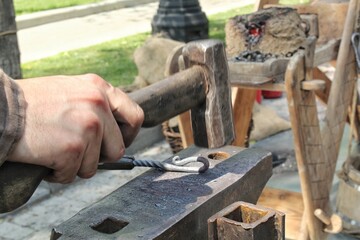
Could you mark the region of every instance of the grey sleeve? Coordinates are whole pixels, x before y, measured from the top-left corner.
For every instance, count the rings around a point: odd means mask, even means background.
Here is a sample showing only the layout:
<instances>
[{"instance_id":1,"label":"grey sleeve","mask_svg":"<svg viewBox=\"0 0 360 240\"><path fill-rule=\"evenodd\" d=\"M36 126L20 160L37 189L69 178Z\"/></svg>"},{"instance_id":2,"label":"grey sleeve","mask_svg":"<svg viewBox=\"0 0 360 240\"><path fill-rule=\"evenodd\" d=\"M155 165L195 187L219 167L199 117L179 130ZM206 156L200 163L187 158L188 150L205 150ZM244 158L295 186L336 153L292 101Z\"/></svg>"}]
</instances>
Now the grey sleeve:
<instances>
[{"instance_id":1,"label":"grey sleeve","mask_svg":"<svg viewBox=\"0 0 360 240\"><path fill-rule=\"evenodd\" d=\"M5 160L6 160L8 155L12 151L14 146L21 137L23 133L25 121L25 107L26 105L22 91L18 84L4 73L2 69L0 69L0 167Z\"/></svg>"}]
</instances>

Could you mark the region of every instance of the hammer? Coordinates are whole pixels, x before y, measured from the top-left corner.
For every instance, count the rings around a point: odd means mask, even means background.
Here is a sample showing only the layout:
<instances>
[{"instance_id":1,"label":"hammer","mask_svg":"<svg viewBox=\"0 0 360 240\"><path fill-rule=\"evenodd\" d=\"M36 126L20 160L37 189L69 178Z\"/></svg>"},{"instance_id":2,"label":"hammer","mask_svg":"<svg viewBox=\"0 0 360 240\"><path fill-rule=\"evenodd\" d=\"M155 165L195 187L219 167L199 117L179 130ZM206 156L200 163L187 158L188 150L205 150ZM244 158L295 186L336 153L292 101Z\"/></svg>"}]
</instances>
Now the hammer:
<instances>
[{"instance_id":1,"label":"hammer","mask_svg":"<svg viewBox=\"0 0 360 240\"><path fill-rule=\"evenodd\" d=\"M184 70L178 72L159 82L129 94L130 98L140 105L144 112L145 118L142 127L150 127L155 126L179 114L191 109L192 123L193 133L195 141L195 145L208 148L216 148L229 144L234 140L235 134L233 122L228 66L223 43L217 40L201 40L188 43L182 47L181 56L174 55L173 58L181 57L184 64ZM51 170L46 167L28 164L9 162L5 162L0 168L0 213L12 211L26 203L45 176L51 173Z\"/></svg>"}]
</instances>

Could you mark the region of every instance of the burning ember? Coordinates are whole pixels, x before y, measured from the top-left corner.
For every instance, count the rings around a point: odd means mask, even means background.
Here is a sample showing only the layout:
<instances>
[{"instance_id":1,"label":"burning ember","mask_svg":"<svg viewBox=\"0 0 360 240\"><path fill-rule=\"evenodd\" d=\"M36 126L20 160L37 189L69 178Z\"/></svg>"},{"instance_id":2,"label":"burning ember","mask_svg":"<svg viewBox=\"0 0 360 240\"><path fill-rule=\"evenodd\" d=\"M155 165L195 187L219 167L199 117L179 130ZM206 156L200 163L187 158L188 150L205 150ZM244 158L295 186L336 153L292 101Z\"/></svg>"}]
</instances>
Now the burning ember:
<instances>
[{"instance_id":1,"label":"burning ember","mask_svg":"<svg viewBox=\"0 0 360 240\"><path fill-rule=\"evenodd\" d=\"M304 47L306 36L306 31L303 26L302 21L295 9L289 8L267 8L251 14L236 16L230 19L226 26L226 33L227 53L229 57L236 61L257 62L263 62L270 58L286 57L290 57L300 48Z\"/></svg>"},{"instance_id":2,"label":"burning ember","mask_svg":"<svg viewBox=\"0 0 360 240\"><path fill-rule=\"evenodd\" d=\"M251 47L256 45L260 40L265 27L265 23L263 22L258 23L260 24L254 23L246 23L245 27L247 28L246 45L249 51L250 49L251 51Z\"/></svg>"}]
</instances>

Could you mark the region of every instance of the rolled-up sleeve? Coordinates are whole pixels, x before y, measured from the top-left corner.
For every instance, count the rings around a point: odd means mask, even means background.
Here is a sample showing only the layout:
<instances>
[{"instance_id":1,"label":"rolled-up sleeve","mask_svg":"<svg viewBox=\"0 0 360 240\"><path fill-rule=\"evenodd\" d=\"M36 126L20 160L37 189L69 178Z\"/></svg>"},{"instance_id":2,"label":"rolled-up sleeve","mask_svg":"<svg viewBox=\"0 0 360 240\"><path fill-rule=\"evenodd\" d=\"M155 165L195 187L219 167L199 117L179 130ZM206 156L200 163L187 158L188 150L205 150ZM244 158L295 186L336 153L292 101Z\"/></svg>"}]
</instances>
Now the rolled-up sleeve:
<instances>
[{"instance_id":1,"label":"rolled-up sleeve","mask_svg":"<svg viewBox=\"0 0 360 240\"><path fill-rule=\"evenodd\" d=\"M23 94L21 89L16 82L9 77L0 69L0 166L6 159L9 154L13 149L18 140L20 139L23 133L25 118L25 103Z\"/></svg>"}]
</instances>

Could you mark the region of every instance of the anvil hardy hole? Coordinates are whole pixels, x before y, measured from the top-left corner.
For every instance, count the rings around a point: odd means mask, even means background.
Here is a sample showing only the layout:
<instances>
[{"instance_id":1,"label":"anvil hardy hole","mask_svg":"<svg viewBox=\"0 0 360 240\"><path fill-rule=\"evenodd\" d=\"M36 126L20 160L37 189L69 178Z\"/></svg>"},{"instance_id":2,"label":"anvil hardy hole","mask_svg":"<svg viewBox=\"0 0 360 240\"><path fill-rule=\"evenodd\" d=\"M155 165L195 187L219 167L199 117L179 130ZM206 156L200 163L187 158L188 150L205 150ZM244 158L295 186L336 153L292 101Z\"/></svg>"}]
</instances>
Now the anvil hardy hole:
<instances>
[{"instance_id":1,"label":"anvil hardy hole","mask_svg":"<svg viewBox=\"0 0 360 240\"><path fill-rule=\"evenodd\" d=\"M210 153L208 156L209 159L216 160L222 160L226 159L230 157L230 154L229 154L225 152L213 152L215 153Z\"/></svg>"},{"instance_id":2,"label":"anvil hardy hole","mask_svg":"<svg viewBox=\"0 0 360 240\"><path fill-rule=\"evenodd\" d=\"M125 221L114 219L116 218L109 217L98 223L91 226L90 227L94 230L98 232L109 234L113 234L113 233L117 232L129 224L130 223Z\"/></svg>"}]
</instances>

